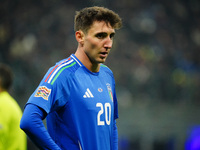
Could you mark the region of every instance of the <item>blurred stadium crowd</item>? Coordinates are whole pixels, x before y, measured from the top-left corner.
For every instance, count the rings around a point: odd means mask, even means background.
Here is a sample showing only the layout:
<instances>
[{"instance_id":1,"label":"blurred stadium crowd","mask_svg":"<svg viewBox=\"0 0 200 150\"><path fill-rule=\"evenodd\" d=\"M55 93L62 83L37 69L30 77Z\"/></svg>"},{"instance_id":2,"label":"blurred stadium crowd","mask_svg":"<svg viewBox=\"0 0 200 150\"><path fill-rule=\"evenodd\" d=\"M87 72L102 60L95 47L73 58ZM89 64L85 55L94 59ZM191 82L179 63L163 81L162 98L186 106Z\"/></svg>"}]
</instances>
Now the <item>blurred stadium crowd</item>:
<instances>
[{"instance_id":1,"label":"blurred stadium crowd","mask_svg":"<svg viewBox=\"0 0 200 150\"><path fill-rule=\"evenodd\" d=\"M200 3L198 0L160 1L119 0L111 0L103 2L98 0L81 2L77 0L65 2L61 0L52 0L48 1L42 0L17 0L13 1L7 0L2 0L0 7L1 18L0 21L0 47L1 51L0 60L10 64L16 72L17 78L15 88L17 97L21 100L28 96L26 94L33 90L41 79L45 71L57 61L67 56L75 51L76 45L73 28L73 18L76 10L86 6L97 4L108 7L119 13L123 20L124 25L116 37L112 53L106 64L115 72L117 84L128 89L134 98L148 97L161 100L170 101L184 100L198 103L200 96L199 90L200 84Z\"/></svg>"},{"instance_id":2,"label":"blurred stadium crowd","mask_svg":"<svg viewBox=\"0 0 200 150\"><path fill-rule=\"evenodd\" d=\"M59 0L1 0L0 9L1 18L0 19L0 61L9 64L14 71L16 80L12 89L13 96L17 99L22 108L30 95L37 86L48 68L53 65L59 60L66 57L75 52L76 44L73 28L73 19L75 11L87 6L99 5L107 7L117 12L123 18L123 28L117 32L112 51L107 60L106 65L110 67L114 73L119 95L125 90L125 97L129 96L133 102L142 99L149 99L157 102L176 103L183 103L199 105L200 103L200 40L200 0L83 0L71 0L67 1Z\"/></svg>"}]
</instances>

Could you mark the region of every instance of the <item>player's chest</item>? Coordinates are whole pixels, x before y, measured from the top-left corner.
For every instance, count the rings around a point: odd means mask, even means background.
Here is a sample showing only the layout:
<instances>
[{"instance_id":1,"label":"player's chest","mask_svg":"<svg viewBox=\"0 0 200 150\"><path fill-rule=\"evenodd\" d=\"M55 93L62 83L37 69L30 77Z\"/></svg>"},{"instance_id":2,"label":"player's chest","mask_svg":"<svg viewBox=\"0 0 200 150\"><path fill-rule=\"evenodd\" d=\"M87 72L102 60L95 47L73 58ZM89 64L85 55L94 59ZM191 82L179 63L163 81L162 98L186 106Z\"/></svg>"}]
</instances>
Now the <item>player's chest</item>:
<instances>
[{"instance_id":1,"label":"player's chest","mask_svg":"<svg viewBox=\"0 0 200 150\"><path fill-rule=\"evenodd\" d=\"M112 94L113 94L112 80L108 79L110 78L105 78L102 76L92 76L85 75L81 76L77 76L73 79L71 84L72 86L71 92L74 100L75 101L78 103L85 102L93 104L100 102L103 103L111 103L113 102L113 98Z\"/></svg>"}]
</instances>

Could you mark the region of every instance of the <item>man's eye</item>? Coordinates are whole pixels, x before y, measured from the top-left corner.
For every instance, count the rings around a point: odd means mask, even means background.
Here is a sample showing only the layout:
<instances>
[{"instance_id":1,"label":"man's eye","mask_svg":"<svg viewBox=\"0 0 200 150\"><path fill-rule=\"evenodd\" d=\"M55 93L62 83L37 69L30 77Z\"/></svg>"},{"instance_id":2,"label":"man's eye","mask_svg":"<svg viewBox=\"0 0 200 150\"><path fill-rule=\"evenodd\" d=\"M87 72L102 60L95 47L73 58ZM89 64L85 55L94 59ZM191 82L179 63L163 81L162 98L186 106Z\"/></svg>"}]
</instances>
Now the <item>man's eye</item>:
<instances>
[{"instance_id":1,"label":"man's eye","mask_svg":"<svg viewBox=\"0 0 200 150\"><path fill-rule=\"evenodd\" d=\"M114 38L115 33L113 33L111 34L110 35L111 40L113 38Z\"/></svg>"},{"instance_id":2,"label":"man's eye","mask_svg":"<svg viewBox=\"0 0 200 150\"><path fill-rule=\"evenodd\" d=\"M106 34L104 33L100 33L95 36L100 39L107 37L106 36Z\"/></svg>"}]
</instances>

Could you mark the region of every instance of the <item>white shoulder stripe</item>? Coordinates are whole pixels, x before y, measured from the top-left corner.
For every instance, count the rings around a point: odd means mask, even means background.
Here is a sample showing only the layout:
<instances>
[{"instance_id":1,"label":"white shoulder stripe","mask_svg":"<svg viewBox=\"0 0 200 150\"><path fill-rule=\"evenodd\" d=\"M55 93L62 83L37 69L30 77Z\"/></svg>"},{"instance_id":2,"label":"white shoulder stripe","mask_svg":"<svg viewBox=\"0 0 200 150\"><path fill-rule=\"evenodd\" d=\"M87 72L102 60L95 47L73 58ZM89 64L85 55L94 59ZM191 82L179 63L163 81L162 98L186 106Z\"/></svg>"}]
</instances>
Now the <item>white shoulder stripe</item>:
<instances>
[{"instance_id":1,"label":"white shoulder stripe","mask_svg":"<svg viewBox=\"0 0 200 150\"><path fill-rule=\"evenodd\" d=\"M78 60L72 55L70 56L80 65L78 66L82 66Z\"/></svg>"},{"instance_id":2,"label":"white shoulder stripe","mask_svg":"<svg viewBox=\"0 0 200 150\"><path fill-rule=\"evenodd\" d=\"M69 64L74 61L73 59L59 66L53 73L48 81L48 83L51 83L51 81L54 77L56 74L60 69L61 68L64 66Z\"/></svg>"}]
</instances>

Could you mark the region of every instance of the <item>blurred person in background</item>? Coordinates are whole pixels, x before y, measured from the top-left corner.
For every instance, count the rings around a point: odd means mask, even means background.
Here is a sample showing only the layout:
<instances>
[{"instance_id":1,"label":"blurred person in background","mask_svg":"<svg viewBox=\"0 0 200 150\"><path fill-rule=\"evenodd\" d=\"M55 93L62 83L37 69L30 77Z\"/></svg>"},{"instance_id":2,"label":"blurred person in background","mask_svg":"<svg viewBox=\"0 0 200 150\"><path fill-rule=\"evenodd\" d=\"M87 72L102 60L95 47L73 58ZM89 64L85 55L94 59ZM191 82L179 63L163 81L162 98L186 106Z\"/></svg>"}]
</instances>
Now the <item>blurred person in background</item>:
<instances>
[{"instance_id":1,"label":"blurred person in background","mask_svg":"<svg viewBox=\"0 0 200 150\"><path fill-rule=\"evenodd\" d=\"M49 69L38 87L29 99L25 107L24 113L22 117L20 126L37 146L41 149L49 149L58 150L62 149L79 150L118 150L118 135L116 123L118 116L117 99L115 89L115 83L112 71L107 66L103 65L112 47L115 30L121 28L122 24L121 19L118 14L104 7L88 7L76 12L75 20L74 21L75 35L78 45L76 52L67 58L59 62L54 66ZM47 122L47 131L42 121L45 117Z\"/></svg>"},{"instance_id":2,"label":"blurred person in background","mask_svg":"<svg viewBox=\"0 0 200 150\"><path fill-rule=\"evenodd\" d=\"M13 80L13 74L9 66L8 66L4 64L0 64L0 150L25 150L27 146L26 145L26 134L21 130L19 126L22 113L21 109L18 104L8 92L12 84Z\"/></svg>"},{"instance_id":3,"label":"blurred person in background","mask_svg":"<svg viewBox=\"0 0 200 150\"><path fill-rule=\"evenodd\" d=\"M191 128L190 128L188 136L185 143L185 150L200 150L200 125L197 125L195 126Z\"/></svg>"}]
</instances>

